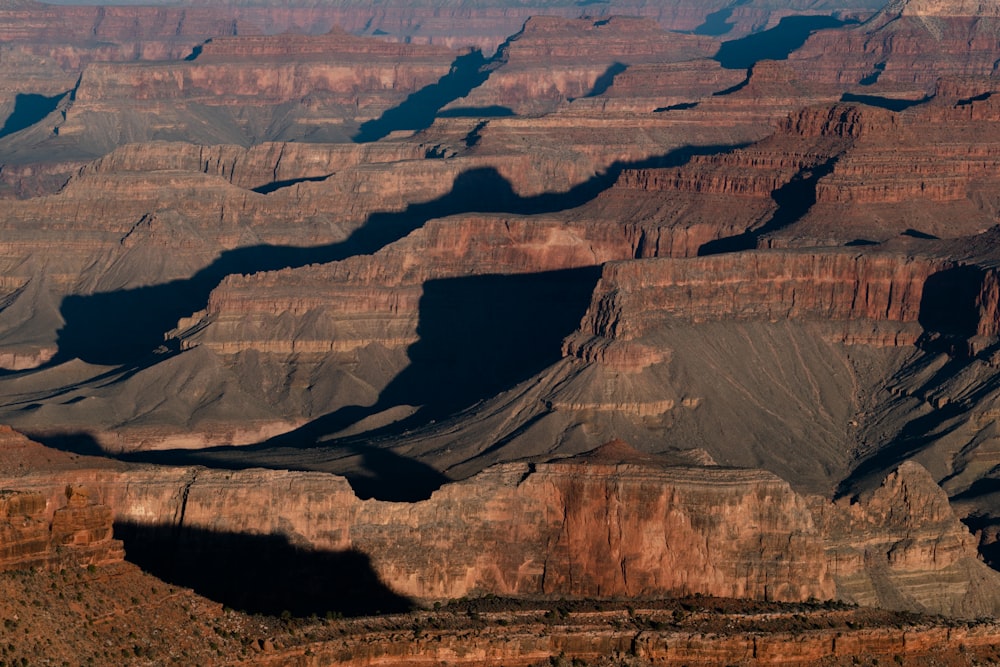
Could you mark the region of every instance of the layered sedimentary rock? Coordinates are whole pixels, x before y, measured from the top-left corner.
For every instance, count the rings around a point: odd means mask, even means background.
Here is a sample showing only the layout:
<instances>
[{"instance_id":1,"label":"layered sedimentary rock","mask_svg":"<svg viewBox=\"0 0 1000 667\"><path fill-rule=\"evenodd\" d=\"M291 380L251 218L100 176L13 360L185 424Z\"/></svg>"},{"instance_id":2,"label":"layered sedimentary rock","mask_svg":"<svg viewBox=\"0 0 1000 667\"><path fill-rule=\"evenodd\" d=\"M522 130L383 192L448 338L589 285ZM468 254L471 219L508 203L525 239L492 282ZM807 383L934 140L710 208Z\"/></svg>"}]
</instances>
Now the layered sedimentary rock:
<instances>
[{"instance_id":1,"label":"layered sedimentary rock","mask_svg":"<svg viewBox=\"0 0 1000 667\"><path fill-rule=\"evenodd\" d=\"M559 102L602 94L617 77L631 66L652 63L660 64L706 58L717 50L718 43L711 38L665 33L654 21L617 17L602 20L582 19L571 21L549 17L536 17L527 21L521 31L514 35L501 46L496 59L504 65L470 95L456 102L456 106L483 107L502 106L519 113L537 113L552 110ZM726 87L723 78L716 90Z\"/></svg>"},{"instance_id":2,"label":"layered sedimentary rock","mask_svg":"<svg viewBox=\"0 0 1000 667\"><path fill-rule=\"evenodd\" d=\"M193 61L156 63L94 63L85 68L75 94L75 101L58 129L61 138L105 133L108 125L120 125L125 135L107 136L113 145L139 139L204 137L215 142L242 134L251 138L278 138L266 135L271 124L282 123L290 137L325 132L329 136L354 134L356 122L372 119L406 98L406 94L434 83L448 73L458 53L439 47L402 45L355 37L340 31L317 37L285 35L255 38L220 38L209 43ZM295 109L274 108L284 103L296 103ZM121 108L123 98L131 101L127 111ZM94 137L81 137L80 141L94 141Z\"/></svg>"},{"instance_id":3,"label":"layered sedimentary rock","mask_svg":"<svg viewBox=\"0 0 1000 667\"><path fill-rule=\"evenodd\" d=\"M959 1L925 2L918 0L900 0L889 3L876 15L860 26L846 31L823 31L811 37L804 47L790 56L797 65L809 69L811 77L817 80L847 84L857 84L874 91L932 91L939 76L992 76L996 39L1000 26L1000 17L992 3Z\"/></svg>"},{"instance_id":4,"label":"layered sedimentary rock","mask_svg":"<svg viewBox=\"0 0 1000 667\"><path fill-rule=\"evenodd\" d=\"M936 628L922 623L903 627L815 629L766 632L758 631L692 632L613 627L626 621L622 614L587 614L592 626L585 621L569 620L550 625L519 617L496 619L503 629L484 628L455 632L421 629L418 636L403 636L397 628L372 630L363 636L311 644L307 650L299 647L276 651L275 655L261 656L258 665L279 665L304 655L306 650L332 665L359 666L390 664L400 667L423 664L427 659L444 661L464 667L485 667L496 664L525 667L560 658L590 664L616 659L643 665L678 664L709 667L723 662L728 664L809 666L817 664L847 666L870 660L910 664L934 661L946 664L973 664L994 659L998 632L995 625L987 624L966 628ZM671 624L670 614L637 608L638 618L659 626ZM826 611L819 617L797 616L822 625L838 614Z\"/></svg>"},{"instance_id":5,"label":"layered sedimentary rock","mask_svg":"<svg viewBox=\"0 0 1000 667\"><path fill-rule=\"evenodd\" d=\"M0 363L14 372L1 378L5 417L78 451L135 451L269 443L245 449L149 454L148 459L343 471L370 496L387 497L417 478L422 499L448 477L480 476L413 507L358 501L341 480L260 472L234 474L284 503L278 480L337 507L295 505L294 533L268 523L263 500L242 497L254 513L226 515L234 492L223 475L201 471L134 471L153 491L121 490L126 473L108 470L90 478L130 522L181 524L227 534L273 529L306 546L379 554L376 570L400 592L430 599L488 590L509 594L640 595L656 590L800 599L812 595L963 614L993 609L971 581L986 581L939 493L907 465L871 498L833 506L803 494L871 491L900 460L916 456L969 513L987 520L997 455L994 345L998 335L995 235L997 167L995 88L980 62L994 16L960 17L979 8L917 2L893 7L900 19L815 35L799 57L734 70L711 58L719 41L703 35L672 35L639 18L533 19L492 58L442 47L363 39L345 33L216 37L183 62L94 63L89 55L75 96L56 99L44 119L0 138L7 161L0 176L22 200L4 206ZM768 469L781 477L700 467L654 474L638 464L522 464L583 452L616 435L670 461ZM670 529L694 563L647 557L642 535L661 534L608 499L667 505L679 507ZM456 546L422 514L440 515L440 502L473 517L456 529L501 543L524 543L506 561ZM816 57L815 46L861 36L874 45L851 66ZM731 508L733 523L772 526L762 533L729 534L727 525L695 520L705 502ZM923 50L903 67L917 29L941 32L941 68ZM774 21L778 13L740 6L714 20ZM433 107L420 124L397 121L422 100ZM934 517L926 535L912 532L919 512ZM670 494L630 484L629 476L671 488ZM139 13L108 13L108 31ZM423 533L450 547L433 558ZM413 554L390 525L408 525ZM42 80L47 60L20 81ZM468 76L462 95L447 86ZM768 554L794 551L787 563Z\"/></svg>"},{"instance_id":6,"label":"layered sedimentary rock","mask_svg":"<svg viewBox=\"0 0 1000 667\"><path fill-rule=\"evenodd\" d=\"M871 497L850 505L801 496L779 479L765 472L708 467L664 467L617 444L586 459L498 466L464 482L443 486L428 500L416 503L360 502L344 479L326 474L267 471L221 472L195 468L67 471L56 476L28 472L8 481L39 493L38 510L64 492L64 478L83 485L116 510L116 521L159 531L156 539L188 541L190 553L227 547L208 543L209 535L244 534L279 536L302 549L366 554L378 579L398 594L429 600L488 593L533 597L649 597L698 593L771 600L840 599L966 615L993 613L998 603L991 588L997 576L975 558L975 541L953 515L943 493L920 467L907 463ZM70 508L54 513L53 535L72 534L81 544L91 524L78 518L79 504L71 495ZM62 511L74 527L67 531Z\"/></svg>"},{"instance_id":7,"label":"layered sedimentary rock","mask_svg":"<svg viewBox=\"0 0 1000 667\"><path fill-rule=\"evenodd\" d=\"M799 320L855 322L861 320L915 323L920 319L924 285L930 275L952 267L943 262L877 254L860 255L846 250L833 252L745 253L684 260L656 260L608 264L595 293L593 306L583 321L582 330L607 338L634 340L674 319L693 321L759 319L767 321ZM991 332L997 327L988 309L976 324L976 331ZM889 337L901 344L913 343L913 339ZM982 292L990 280L984 272ZM965 314L954 314L955 319L965 319ZM719 275L730 276L728 280L718 280ZM982 307L992 307L988 300Z\"/></svg>"},{"instance_id":8,"label":"layered sedimentary rock","mask_svg":"<svg viewBox=\"0 0 1000 667\"><path fill-rule=\"evenodd\" d=\"M67 485L62 499L51 499L38 492L7 490L0 491L0 571L34 568L54 568L76 565L104 564L121 561L124 555L121 542L112 538L112 510L109 506L93 503L86 488ZM58 508L50 510L50 504Z\"/></svg>"},{"instance_id":9,"label":"layered sedimentary rock","mask_svg":"<svg viewBox=\"0 0 1000 667\"><path fill-rule=\"evenodd\" d=\"M329 3L299 2L289 6L273 7L256 5L163 7L97 6L51 7L36 3L20 3L0 8L0 34L4 41L45 45L68 63L75 58L141 57L160 59L193 46L195 39L224 35L293 32L324 32L335 26L348 31L415 43L432 43L455 47L474 45L490 51L519 29L527 18L543 14L574 18L580 15L580 7L572 2L464 5L447 2L387 3L375 9L351 3ZM708 14L720 11L727 14L715 32L743 35L773 22L790 11L811 12L840 11L870 13L880 6L871 0L847 0L834 4L803 0L790 7L780 3L763 3L726 9L726 2L716 0L707 3L677 2L645 3L624 0L588 9L590 14L642 16L657 20L665 29L691 31L704 24ZM92 42L95 36L101 40L96 47Z\"/></svg>"},{"instance_id":10,"label":"layered sedimentary rock","mask_svg":"<svg viewBox=\"0 0 1000 667\"><path fill-rule=\"evenodd\" d=\"M252 348L276 353L348 351L374 343L392 347L416 343L418 310L428 282L484 273L514 274L553 271L589 266L624 253L625 238L613 230L587 238L555 220L547 222L500 216L466 216L460 219L431 222L405 243L395 245L381 252L377 262L361 257L295 271L262 275L228 277L211 295L207 311L199 317L181 324L182 348L204 345L225 355ZM272 337L276 318L289 322L301 321L300 335L286 341ZM303 286L325 283L333 288L293 297ZM333 332L314 324L310 335L307 320L326 319ZM414 244L421 249L419 260L410 254ZM192 334L183 334L186 327L194 327Z\"/></svg>"}]
</instances>

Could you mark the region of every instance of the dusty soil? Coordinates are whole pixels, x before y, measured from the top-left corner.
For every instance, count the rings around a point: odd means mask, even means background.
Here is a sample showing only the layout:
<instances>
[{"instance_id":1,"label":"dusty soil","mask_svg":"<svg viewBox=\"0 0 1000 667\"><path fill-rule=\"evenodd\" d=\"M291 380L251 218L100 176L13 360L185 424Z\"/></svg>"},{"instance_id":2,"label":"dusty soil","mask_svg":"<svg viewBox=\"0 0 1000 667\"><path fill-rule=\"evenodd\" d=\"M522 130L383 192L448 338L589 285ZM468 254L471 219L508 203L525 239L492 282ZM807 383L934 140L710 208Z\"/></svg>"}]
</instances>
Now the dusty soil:
<instances>
[{"instance_id":1,"label":"dusty soil","mask_svg":"<svg viewBox=\"0 0 1000 667\"><path fill-rule=\"evenodd\" d=\"M621 601L526 601L491 597L457 600L413 613L344 619L335 614L297 619L286 613L278 617L247 614L224 607L186 589L164 583L126 562L112 566L54 571L19 571L0 575L0 665L119 665L330 664L331 646L341 652L335 662L349 661L377 644L412 646L415 652L427 642L506 640L520 636L552 634L581 637L612 633L679 633L690 636L724 638L747 633L846 633L891 627L908 632L934 626L972 630L987 623L961 623L944 618L855 607L836 603L794 605L700 597L673 600ZM902 656L893 664L922 665L962 665L989 664L1000 657L1000 648L962 651L950 646L927 654ZM611 655L598 659L555 654L542 664L639 666L649 664L629 655ZM848 660L831 658L823 664L879 664L879 656L859 655Z\"/></svg>"}]
</instances>

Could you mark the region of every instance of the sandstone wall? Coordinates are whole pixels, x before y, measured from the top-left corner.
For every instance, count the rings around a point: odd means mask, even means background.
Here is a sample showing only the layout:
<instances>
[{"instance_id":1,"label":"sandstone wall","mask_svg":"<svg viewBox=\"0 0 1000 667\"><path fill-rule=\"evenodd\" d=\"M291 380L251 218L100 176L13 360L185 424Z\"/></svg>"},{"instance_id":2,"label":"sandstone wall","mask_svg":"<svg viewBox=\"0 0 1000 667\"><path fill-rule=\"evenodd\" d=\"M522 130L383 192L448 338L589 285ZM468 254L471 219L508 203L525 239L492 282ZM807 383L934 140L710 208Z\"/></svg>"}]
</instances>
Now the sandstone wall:
<instances>
[{"instance_id":1,"label":"sandstone wall","mask_svg":"<svg viewBox=\"0 0 1000 667\"><path fill-rule=\"evenodd\" d=\"M612 463L596 459L565 463L500 465L466 481L443 486L428 500L411 504L358 500L344 478L324 474L253 470L230 472L195 469L158 469L66 473L116 510L116 521L165 529L164 536L185 528L206 533L280 536L299 548L335 552L353 550L366 555L379 579L397 593L426 601L485 594L537 597L632 597L704 594L773 600L838 599L963 615L994 613L1000 603L990 588L999 576L976 559L974 540L949 510L946 497L923 470L912 464L901 467L873 497L851 504L802 497L771 473L723 468L664 468L654 464ZM49 503L64 492L52 475L27 474L16 479L18 487L40 492Z\"/></svg>"},{"instance_id":2,"label":"sandstone wall","mask_svg":"<svg viewBox=\"0 0 1000 667\"><path fill-rule=\"evenodd\" d=\"M676 260L663 259L608 263L582 326L584 333L621 340L634 340L673 319L694 322L734 319L845 321L871 320L906 324L920 321L925 283L933 274L956 268L953 262L872 253L861 255L846 251L752 252ZM995 306L990 294L996 281L992 271L971 269L970 273L978 273L980 298L969 306L971 313L955 313L956 318L974 316L979 334L989 335L996 331Z\"/></svg>"},{"instance_id":3,"label":"sandstone wall","mask_svg":"<svg viewBox=\"0 0 1000 667\"><path fill-rule=\"evenodd\" d=\"M121 561L124 555L122 543L112 538L112 511L110 506L92 503L87 489L70 485L65 487L63 496L60 500L35 491L0 490L0 571L34 568L53 568L75 565L103 564Z\"/></svg>"}]
</instances>

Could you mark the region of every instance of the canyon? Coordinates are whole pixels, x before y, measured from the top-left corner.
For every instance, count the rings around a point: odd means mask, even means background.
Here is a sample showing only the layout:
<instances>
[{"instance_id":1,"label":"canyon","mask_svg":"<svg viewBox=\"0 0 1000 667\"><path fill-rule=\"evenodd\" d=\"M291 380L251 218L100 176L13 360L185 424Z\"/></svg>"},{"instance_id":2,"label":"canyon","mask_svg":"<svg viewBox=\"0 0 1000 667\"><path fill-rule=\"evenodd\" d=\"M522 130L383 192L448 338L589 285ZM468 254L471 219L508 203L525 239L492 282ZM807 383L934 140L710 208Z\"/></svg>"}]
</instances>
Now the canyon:
<instances>
[{"instance_id":1,"label":"canyon","mask_svg":"<svg viewBox=\"0 0 1000 667\"><path fill-rule=\"evenodd\" d=\"M848 664L857 659L969 665L995 658L1000 526L997 483L1000 322L1000 138L996 72L1000 17L992 4L962 0L525 3L300 3L279 7L266 3L106 6L0 2L0 425L0 586L11 592L0 613L35 637L68 629L52 649L19 640L1 651L110 659L237 664L615 664ZM156 603L184 639L170 648L135 613ZM122 628L89 632L53 610L68 593L81 618ZM27 596L44 600L44 614L20 608ZM172 590L162 601L137 590Z\"/></svg>"}]
</instances>

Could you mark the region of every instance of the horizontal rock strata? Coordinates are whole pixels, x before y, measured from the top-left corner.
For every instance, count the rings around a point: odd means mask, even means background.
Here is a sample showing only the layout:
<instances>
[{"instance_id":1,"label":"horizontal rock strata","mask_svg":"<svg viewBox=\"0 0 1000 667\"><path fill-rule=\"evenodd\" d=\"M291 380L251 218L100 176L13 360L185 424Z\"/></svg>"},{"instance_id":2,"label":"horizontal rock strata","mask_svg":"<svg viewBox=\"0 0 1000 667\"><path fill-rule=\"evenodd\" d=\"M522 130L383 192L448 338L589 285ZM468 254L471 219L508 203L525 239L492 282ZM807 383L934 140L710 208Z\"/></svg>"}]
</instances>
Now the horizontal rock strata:
<instances>
[{"instance_id":1,"label":"horizontal rock strata","mask_svg":"<svg viewBox=\"0 0 1000 667\"><path fill-rule=\"evenodd\" d=\"M115 510L115 521L154 529L166 541L207 539L212 534L277 535L304 550L365 553L380 581L396 593L427 601L490 593L526 597L641 597L704 594L774 600L839 599L962 615L992 613L1000 603L988 586L999 576L976 559L974 540L951 512L943 493L920 466L905 463L874 495L849 505L799 495L771 473L724 468L662 467L650 462L614 463L628 448L616 447L607 456L564 462L500 465L464 482L445 485L427 501L410 504L358 500L344 478L323 474L253 470L230 472L190 469L81 470L56 476L27 473L5 482L41 494L32 497L38 512L65 493L66 477ZM86 543L91 523L71 520L76 531L54 530ZM79 502L71 496L70 518Z\"/></svg>"}]
</instances>

